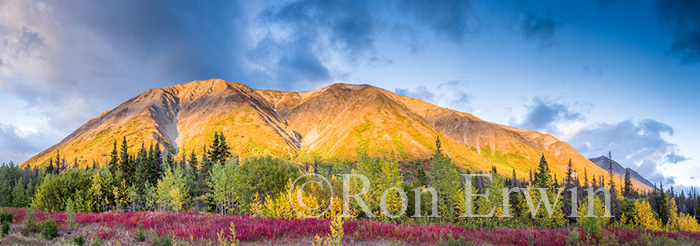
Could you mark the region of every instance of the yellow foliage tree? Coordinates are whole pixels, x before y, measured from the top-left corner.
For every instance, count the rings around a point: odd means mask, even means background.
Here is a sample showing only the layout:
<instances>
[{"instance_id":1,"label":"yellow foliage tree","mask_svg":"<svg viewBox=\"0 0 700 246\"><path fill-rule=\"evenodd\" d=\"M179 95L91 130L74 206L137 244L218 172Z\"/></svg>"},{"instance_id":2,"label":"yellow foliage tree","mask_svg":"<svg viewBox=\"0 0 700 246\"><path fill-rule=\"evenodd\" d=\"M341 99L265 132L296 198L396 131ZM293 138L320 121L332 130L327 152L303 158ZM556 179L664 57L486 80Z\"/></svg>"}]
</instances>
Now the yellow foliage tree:
<instances>
[{"instance_id":1,"label":"yellow foliage tree","mask_svg":"<svg viewBox=\"0 0 700 246\"><path fill-rule=\"evenodd\" d=\"M659 230L661 229L659 220L656 218L656 214L652 209L650 203L644 200L636 200L634 206L634 223L637 228L644 229Z\"/></svg>"},{"instance_id":2,"label":"yellow foliage tree","mask_svg":"<svg viewBox=\"0 0 700 246\"><path fill-rule=\"evenodd\" d=\"M296 213L292 207L290 202L288 198L288 194L286 192L282 192L275 197L271 197L269 194L265 196L265 201L263 206L262 215L269 218L296 218ZM292 181L290 178L284 190L289 190L292 185Z\"/></svg>"},{"instance_id":3,"label":"yellow foliage tree","mask_svg":"<svg viewBox=\"0 0 700 246\"><path fill-rule=\"evenodd\" d=\"M115 203L118 209L125 208L127 204L131 203L130 202L129 193L128 187L129 188L126 183L126 180L122 178L118 185L113 187L113 192Z\"/></svg>"},{"instance_id":4,"label":"yellow foliage tree","mask_svg":"<svg viewBox=\"0 0 700 246\"><path fill-rule=\"evenodd\" d=\"M694 217L684 213L682 213L678 216L677 217L677 221L674 223L677 227L673 229L679 231L700 232L700 225Z\"/></svg>"},{"instance_id":5,"label":"yellow foliage tree","mask_svg":"<svg viewBox=\"0 0 700 246\"><path fill-rule=\"evenodd\" d=\"M528 217L536 224L542 227L549 228L558 228L564 225L565 220L562 208L564 203L561 201L562 197L562 190L557 190L549 188L543 193L542 191L537 189L532 186L528 186L528 190L523 190L523 196L524 200L520 205L524 207L522 211L523 216ZM551 210L551 215L549 212L548 205Z\"/></svg>"},{"instance_id":6,"label":"yellow foliage tree","mask_svg":"<svg viewBox=\"0 0 700 246\"><path fill-rule=\"evenodd\" d=\"M577 212L578 216L580 216L577 221L578 225L584 228L588 233L592 233L597 237L601 233L601 229L606 226L610 219L610 217L605 217L605 206L602 200L599 196L594 196L593 205L593 216L589 216L589 202L587 198L585 199L579 204Z\"/></svg>"},{"instance_id":7,"label":"yellow foliage tree","mask_svg":"<svg viewBox=\"0 0 700 246\"><path fill-rule=\"evenodd\" d=\"M260 217L262 216L263 208L263 203L261 199L258 194L259 193L255 193L251 202L250 207L250 214L254 217Z\"/></svg>"},{"instance_id":8,"label":"yellow foliage tree","mask_svg":"<svg viewBox=\"0 0 700 246\"><path fill-rule=\"evenodd\" d=\"M336 216L331 222L331 232L326 238L322 238L316 235L316 243L312 244L315 246L342 246L342 241L344 234L343 227L344 221L342 217Z\"/></svg>"}]
</instances>

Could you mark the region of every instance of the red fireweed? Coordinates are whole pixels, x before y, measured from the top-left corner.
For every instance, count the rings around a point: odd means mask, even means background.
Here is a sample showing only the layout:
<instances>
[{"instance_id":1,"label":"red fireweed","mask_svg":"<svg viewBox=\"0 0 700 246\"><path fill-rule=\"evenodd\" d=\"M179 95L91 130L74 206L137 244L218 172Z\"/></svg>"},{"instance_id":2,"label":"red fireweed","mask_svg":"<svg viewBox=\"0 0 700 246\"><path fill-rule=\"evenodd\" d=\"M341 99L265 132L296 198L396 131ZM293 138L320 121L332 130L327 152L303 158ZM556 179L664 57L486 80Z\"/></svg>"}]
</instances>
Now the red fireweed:
<instances>
[{"instance_id":1,"label":"red fireweed","mask_svg":"<svg viewBox=\"0 0 700 246\"><path fill-rule=\"evenodd\" d=\"M229 224L234 223L237 239L244 242L311 238L317 235L322 236L330 233L330 221L323 219L307 219L257 218L246 216L226 216L211 214L160 212L105 212L101 213L77 213L75 222L83 226L96 224L106 228L117 228L132 233L140 223L145 230L153 229L159 236L172 235L183 240L216 240L223 230L224 236L229 236ZM378 240L401 241L417 244L434 244L441 240L464 238L468 242L476 244L511 245L565 245L569 229L518 229L500 228L491 230L481 229L468 229L451 225L401 225L359 220L351 220L344 223L345 241L374 241ZM644 242L644 237L663 238L700 242L700 233L631 230L617 229L605 229L604 233L613 234L618 244L633 242ZM64 213L50 213L36 210L37 221L41 221L50 217L57 221L60 230L66 228L68 215ZM92 238L107 239L115 235L114 231L98 229L85 236ZM21 223L25 215L25 209L8 208L7 210L15 215L15 223ZM582 239L597 243L598 238L587 238L580 228Z\"/></svg>"}]
</instances>

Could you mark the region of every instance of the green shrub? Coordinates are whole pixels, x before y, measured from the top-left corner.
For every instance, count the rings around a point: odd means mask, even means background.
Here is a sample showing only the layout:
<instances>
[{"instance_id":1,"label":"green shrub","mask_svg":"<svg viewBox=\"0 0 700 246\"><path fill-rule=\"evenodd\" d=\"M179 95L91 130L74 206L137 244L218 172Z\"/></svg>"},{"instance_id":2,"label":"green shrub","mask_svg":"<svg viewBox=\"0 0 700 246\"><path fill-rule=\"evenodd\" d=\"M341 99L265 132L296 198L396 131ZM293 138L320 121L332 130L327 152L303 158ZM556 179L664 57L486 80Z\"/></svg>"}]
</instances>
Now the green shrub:
<instances>
[{"instance_id":1,"label":"green shrub","mask_svg":"<svg viewBox=\"0 0 700 246\"><path fill-rule=\"evenodd\" d=\"M9 223L3 221L2 226L0 233L0 236L4 238L5 236L9 234L10 228L10 227Z\"/></svg>"},{"instance_id":2,"label":"green shrub","mask_svg":"<svg viewBox=\"0 0 700 246\"><path fill-rule=\"evenodd\" d=\"M617 239L613 233L603 232L601 237L598 243L598 245L603 246L610 246L619 245L618 241ZM676 245L674 244L667 244L670 245Z\"/></svg>"},{"instance_id":3,"label":"green shrub","mask_svg":"<svg viewBox=\"0 0 700 246\"><path fill-rule=\"evenodd\" d=\"M157 234L153 229L149 229L148 236L149 234L149 240L150 244L156 246L160 245L160 241Z\"/></svg>"},{"instance_id":4,"label":"green shrub","mask_svg":"<svg viewBox=\"0 0 700 246\"><path fill-rule=\"evenodd\" d=\"M448 239L445 245L450 246L469 246L474 244L472 244L467 242L465 238L464 237L460 237L459 239L452 238Z\"/></svg>"},{"instance_id":5,"label":"green shrub","mask_svg":"<svg viewBox=\"0 0 700 246\"><path fill-rule=\"evenodd\" d=\"M135 239L139 242L144 242L146 237L144 232L143 231L143 227L142 223L139 223L138 226L137 230L135 234Z\"/></svg>"},{"instance_id":6,"label":"green shrub","mask_svg":"<svg viewBox=\"0 0 700 246\"><path fill-rule=\"evenodd\" d=\"M4 209L0 212L0 223L6 223L4 222L11 223L12 223L13 219L13 214L9 212Z\"/></svg>"},{"instance_id":7,"label":"green shrub","mask_svg":"<svg viewBox=\"0 0 700 246\"><path fill-rule=\"evenodd\" d=\"M566 241L566 245L569 246L573 246L584 245L582 241L581 234L577 228L572 228L574 229L569 230L569 234L567 236Z\"/></svg>"},{"instance_id":8,"label":"green shrub","mask_svg":"<svg viewBox=\"0 0 700 246\"><path fill-rule=\"evenodd\" d=\"M57 236L58 234L57 224L55 220L51 219L48 219L41 221L40 225L41 235L44 239L49 240L51 240Z\"/></svg>"},{"instance_id":9,"label":"green shrub","mask_svg":"<svg viewBox=\"0 0 700 246\"><path fill-rule=\"evenodd\" d=\"M173 244L173 240L171 235L168 235L161 238L159 245L162 246L172 246Z\"/></svg>"},{"instance_id":10,"label":"green shrub","mask_svg":"<svg viewBox=\"0 0 700 246\"><path fill-rule=\"evenodd\" d=\"M39 229L36 217L32 208L30 208L25 211L25 215L24 217L22 234L26 236L33 233L38 233Z\"/></svg>"},{"instance_id":11,"label":"green shrub","mask_svg":"<svg viewBox=\"0 0 700 246\"><path fill-rule=\"evenodd\" d=\"M73 242L75 245L82 246L85 244L85 240L83 236L81 235L79 235L73 238Z\"/></svg>"}]
</instances>

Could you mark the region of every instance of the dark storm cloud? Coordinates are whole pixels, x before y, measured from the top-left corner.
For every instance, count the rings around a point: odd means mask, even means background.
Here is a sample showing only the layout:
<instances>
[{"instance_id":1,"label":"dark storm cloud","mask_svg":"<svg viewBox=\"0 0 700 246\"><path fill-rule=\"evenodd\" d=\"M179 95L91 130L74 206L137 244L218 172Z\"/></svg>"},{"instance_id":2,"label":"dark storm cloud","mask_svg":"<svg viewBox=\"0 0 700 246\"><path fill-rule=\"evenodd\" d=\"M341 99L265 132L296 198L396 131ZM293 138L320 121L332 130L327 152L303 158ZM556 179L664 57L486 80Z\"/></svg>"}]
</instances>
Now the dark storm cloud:
<instances>
[{"instance_id":1,"label":"dark storm cloud","mask_svg":"<svg viewBox=\"0 0 700 246\"><path fill-rule=\"evenodd\" d=\"M329 82L334 78L328 66L322 59L328 55L329 50L341 53L346 59L356 63L361 60L366 60L370 63L373 56L376 61L374 38L376 28L374 18L369 11L367 2L357 1L329 1L301 0L267 8L257 15L258 24L267 30L265 37L258 41L248 53L247 58L260 67L255 73L256 78L267 81L282 89L295 89L297 83L318 83Z\"/></svg>"},{"instance_id":2,"label":"dark storm cloud","mask_svg":"<svg viewBox=\"0 0 700 246\"><path fill-rule=\"evenodd\" d=\"M525 39L538 43L538 49L542 50L556 47L558 44L555 39L555 34L557 29L561 24L550 15L542 16L538 15L533 12L528 11L524 15L520 23L520 31Z\"/></svg>"},{"instance_id":3,"label":"dark storm cloud","mask_svg":"<svg viewBox=\"0 0 700 246\"><path fill-rule=\"evenodd\" d=\"M677 0L673 1L667 0L658 0L657 5L662 20L673 32L673 40L670 49L670 51L678 56L682 64L692 64L700 62L700 14L700 1L690 0Z\"/></svg>"},{"instance_id":4,"label":"dark storm cloud","mask_svg":"<svg viewBox=\"0 0 700 246\"><path fill-rule=\"evenodd\" d=\"M434 1L424 0L405 0L401 2L401 7L408 12L414 14L418 22L426 26L439 36L458 43L463 42L465 38L477 32L478 21L473 11L472 1L468 0L459 0L455 1L447 0Z\"/></svg>"},{"instance_id":5,"label":"dark storm cloud","mask_svg":"<svg viewBox=\"0 0 700 246\"><path fill-rule=\"evenodd\" d=\"M581 112L575 110L568 104L560 103L551 99L548 97L535 97L530 104L525 105L527 112L524 118L517 126L523 128L534 130L552 132L556 124L578 120L583 120L584 118Z\"/></svg>"},{"instance_id":6,"label":"dark storm cloud","mask_svg":"<svg viewBox=\"0 0 700 246\"><path fill-rule=\"evenodd\" d=\"M62 130L72 130L90 117L97 115L103 110L153 87L161 87L195 80L215 77L231 80L242 80L242 44L245 40L241 27L242 21L239 5L228 1L195 2L183 1L108 1L102 2L71 0L67 1L47 1L40 4L17 1L4 2L4 6L13 10L11 22L0 24L3 30L9 30L0 34L0 40L5 40L5 49L0 49L0 56L12 72L4 72L0 67L0 87L29 103L29 107L46 114L52 126Z\"/></svg>"},{"instance_id":7,"label":"dark storm cloud","mask_svg":"<svg viewBox=\"0 0 700 246\"><path fill-rule=\"evenodd\" d=\"M673 180L665 180L658 167L667 162L672 163L676 163L688 158L681 155L676 145L667 141L664 137L673 135L674 131L672 127L664 123L654 120L647 119L636 122L628 120L615 124L601 124L595 127L583 130L578 133L568 142L586 157L596 157L607 153L611 151L615 160L624 166L633 168L649 180L656 183L663 181L668 184Z\"/></svg>"},{"instance_id":8,"label":"dark storm cloud","mask_svg":"<svg viewBox=\"0 0 700 246\"><path fill-rule=\"evenodd\" d=\"M258 39L246 57L257 66L253 78L265 81L274 87L284 89L295 89L308 87L312 84L325 83L342 78L347 70L358 64L367 64L374 67L392 65L392 59L377 52L376 40L391 32L391 39L406 43L412 52L418 52L427 44L423 33L430 32L441 38L458 43L464 42L465 38L474 33L477 21L472 11L471 1L421 1L409 0L398 2L336 0L332 1L308 0L298 0L266 8L257 15L256 20L259 28L264 30L262 37ZM352 66L339 68L332 67L333 58L342 58ZM403 14L397 16L392 13L397 11Z\"/></svg>"}]
</instances>

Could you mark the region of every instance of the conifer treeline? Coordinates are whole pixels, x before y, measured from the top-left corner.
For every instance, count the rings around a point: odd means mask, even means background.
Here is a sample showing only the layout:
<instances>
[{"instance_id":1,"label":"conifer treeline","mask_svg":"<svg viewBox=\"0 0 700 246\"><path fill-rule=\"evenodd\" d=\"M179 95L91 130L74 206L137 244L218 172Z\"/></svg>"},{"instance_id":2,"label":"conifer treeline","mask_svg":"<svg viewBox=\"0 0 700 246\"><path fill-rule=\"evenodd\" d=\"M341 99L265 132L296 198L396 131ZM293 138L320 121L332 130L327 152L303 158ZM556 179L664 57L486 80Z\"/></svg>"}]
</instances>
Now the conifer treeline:
<instances>
[{"instance_id":1,"label":"conifer treeline","mask_svg":"<svg viewBox=\"0 0 700 246\"><path fill-rule=\"evenodd\" d=\"M362 197L370 204L370 211L380 219L400 223L431 223L435 222L454 223L469 227L540 227L553 228L567 225L597 228L604 226L616 227L629 226L648 229L699 230L697 221L700 216L700 203L696 189L678 192L663 189L662 185L650 192L641 192L633 187L628 170L623 179L614 177L610 162L609 175L589 177L585 169L582 177L574 171L574 163L569 161L565 177L559 178L552 174L546 159L542 157L536 170L531 170L528 178L517 178L514 168L508 176L506 170L491 169L492 179L477 177L468 188L459 173L472 173L472 170L461 170L443 150L438 138L434 155L429 160L400 163L391 155L384 157L362 157L357 163L317 164L300 166L275 157L254 157L242 160L232 155L224 135L216 133L201 156L182 153L183 158L177 161L158 145L141 146L136 152L129 152L127 139L123 138L120 145L116 140L104 168L93 162L93 166L80 169L75 165L68 165L58 152L45 168L19 168L11 163L0 166L0 206L26 207L32 205L41 210L60 211L70 206L81 212L141 210L206 211L224 214L247 214L272 217L298 217L287 198L292 180L304 172L324 173L333 183L334 197L329 197L328 190L313 188L303 197L306 204L326 205L342 198L340 173L358 173L367 176L373 188ZM588 214L587 189L607 188L612 195L611 209L612 219L567 217L574 212L581 216ZM391 187L402 187L408 197L406 212L401 218L389 218L378 205L384 192ZM542 207L536 214L527 203L538 204L546 196L556 202L553 216L548 216ZM501 188L546 188L545 192L511 192L507 197L508 207L502 207ZM386 197L390 214L397 214L401 207L401 199L396 192L390 192ZM595 193L593 214L604 216L603 193ZM434 215L431 205L431 187L438 195L438 219L427 217ZM363 213L358 204L353 204L351 214L364 219L377 219L372 215ZM493 209L494 216L490 218L461 218L469 209L474 214L489 214ZM488 196L475 198L465 203L465 193L473 194L489 192ZM328 216L336 215L341 212L336 202ZM415 188L420 192L421 203L415 205ZM570 203L577 201L577 211L573 211ZM565 191L557 196L559 187ZM424 218L411 218L421 214Z\"/></svg>"}]
</instances>

